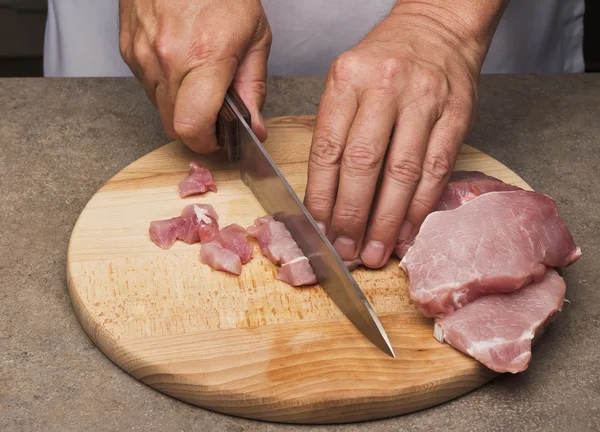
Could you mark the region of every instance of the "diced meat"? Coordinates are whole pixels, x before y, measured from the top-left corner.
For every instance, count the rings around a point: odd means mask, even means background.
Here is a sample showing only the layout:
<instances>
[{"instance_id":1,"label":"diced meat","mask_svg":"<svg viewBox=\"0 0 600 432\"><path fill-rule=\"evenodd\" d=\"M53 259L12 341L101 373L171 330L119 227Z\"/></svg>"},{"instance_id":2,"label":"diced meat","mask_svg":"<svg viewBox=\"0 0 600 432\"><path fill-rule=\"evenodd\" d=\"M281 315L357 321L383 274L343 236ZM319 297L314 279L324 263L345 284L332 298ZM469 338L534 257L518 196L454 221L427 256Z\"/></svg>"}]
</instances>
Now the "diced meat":
<instances>
[{"instance_id":1,"label":"diced meat","mask_svg":"<svg viewBox=\"0 0 600 432\"><path fill-rule=\"evenodd\" d=\"M187 197L189 196L203 194L209 191L217 192L217 188L211 173L203 164L193 161L189 162L189 172L187 177L178 184L178 190L181 197Z\"/></svg>"},{"instance_id":2,"label":"diced meat","mask_svg":"<svg viewBox=\"0 0 600 432\"><path fill-rule=\"evenodd\" d=\"M213 207L208 204L192 204L185 207L182 211L181 216L185 218L188 222L186 229L182 231L180 239L189 244L200 242L204 243L213 240L219 231L218 216Z\"/></svg>"},{"instance_id":3,"label":"diced meat","mask_svg":"<svg viewBox=\"0 0 600 432\"><path fill-rule=\"evenodd\" d=\"M292 286L299 286L316 284L317 280L307 257L302 256L289 261L282 265L280 270L276 278L283 281Z\"/></svg>"},{"instance_id":4,"label":"diced meat","mask_svg":"<svg viewBox=\"0 0 600 432\"><path fill-rule=\"evenodd\" d=\"M158 220L150 222L149 233L150 239L158 246L163 249L170 249L173 245L182 231L184 230L187 224L187 220L182 217L176 217L166 220Z\"/></svg>"},{"instance_id":5,"label":"diced meat","mask_svg":"<svg viewBox=\"0 0 600 432\"><path fill-rule=\"evenodd\" d=\"M456 171L452 173L447 186L444 190L436 207L436 211L452 210L479 196L490 192L501 191L511 191L522 190L518 187L507 183L478 171Z\"/></svg>"},{"instance_id":6,"label":"diced meat","mask_svg":"<svg viewBox=\"0 0 600 432\"><path fill-rule=\"evenodd\" d=\"M231 273L239 276L242 271L242 263L239 256L234 252L223 247L222 245L215 241L211 241L202 245L200 253L200 258L201 262L216 270Z\"/></svg>"},{"instance_id":7,"label":"diced meat","mask_svg":"<svg viewBox=\"0 0 600 432\"><path fill-rule=\"evenodd\" d=\"M298 286L316 283L316 278L311 266L299 247L283 223L276 220L270 216L264 216L256 219L254 225L247 228L247 232L250 236L255 237L258 241L261 252L272 262L282 266L277 278L293 286Z\"/></svg>"},{"instance_id":8,"label":"diced meat","mask_svg":"<svg viewBox=\"0 0 600 432\"><path fill-rule=\"evenodd\" d=\"M252 258L253 252L253 247L249 243L245 235L246 231L244 228L236 224L232 224L227 226L220 230L213 240L220 243L223 247L232 251L240 257L242 264L246 264Z\"/></svg>"},{"instance_id":9,"label":"diced meat","mask_svg":"<svg viewBox=\"0 0 600 432\"><path fill-rule=\"evenodd\" d=\"M150 225L149 232L151 240L160 247L164 249L170 249L176 240L181 240L188 244L210 241L219 232L218 217L213 207L206 204L192 204L185 207L182 211L180 216L165 220L160 220L152 221Z\"/></svg>"},{"instance_id":10,"label":"diced meat","mask_svg":"<svg viewBox=\"0 0 600 432\"><path fill-rule=\"evenodd\" d=\"M522 190L519 187L505 183L498 179L487 175L478 171L454 171L451 175L448 184L444 190L436 207L435 211L452 210L483 194L496 191L505 191ZM399 239L394 250L394 254L402 259L414 242L416 234L404 241Z\"/></svg>"},{"instance_id":11,"label":"diced meat","mask_svg":"<svg viewBox=\"0 0 600 432\"><path fill-rule=\"evenodd\" d=\"M513 292L529 284L532 280L539 281L545 274L546 266L553 267L567 266L579 259L582 251L576 246L568 229L559 216L555 202L549 197L540 193L521 190L522 191L493 192L482 195L453 210L432 213L426 218L414 243L399 265L408 273L410 295L421 312L428 317L442 317L484 295Z\"/></svg>"},{"instance_id":12,"label":"diced meat","mask_svg":"<svg viewBox=\"0 0 600 432\"><path fill-rule=\"evenodd\" d=\"M441 342L445 341L460 351L476 359L492 370L501 373L507 372L516 373L524 371L528 366L532 357L531 350L532 343L536 337L543 333L547 325L557 317L561 310L564 301L566 286L564 281L555 270L549 269L541 281L527 286L518 291L508 294L499 294L485 296L457 310L448 317L436 320L434 336Z\"/></svg>"}]
</instances>

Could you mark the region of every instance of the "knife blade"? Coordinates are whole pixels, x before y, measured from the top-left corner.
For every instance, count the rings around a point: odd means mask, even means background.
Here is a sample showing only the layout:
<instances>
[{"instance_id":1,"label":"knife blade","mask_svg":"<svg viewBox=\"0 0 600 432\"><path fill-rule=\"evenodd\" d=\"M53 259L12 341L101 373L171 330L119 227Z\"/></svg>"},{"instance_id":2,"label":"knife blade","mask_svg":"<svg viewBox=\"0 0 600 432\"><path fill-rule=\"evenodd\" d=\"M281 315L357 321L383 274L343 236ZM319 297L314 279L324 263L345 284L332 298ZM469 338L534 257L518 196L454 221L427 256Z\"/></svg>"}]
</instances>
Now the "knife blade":
<instances>
[{"instance_id":1,"label":"knife blade","mask_svg":"<svg viewBox=\"0 0 600 432\"><path fill-rule=\"evenodd\" d=\"M240 173L243 182L252 192L267 214L284 223L299 247L308 259L319 284L349 321L375 346L391 357L395 357L390 341L380 321L355 280L329 241L319 228L310 214L252 130L250 115L239 95L231 88L227 94L217 122L217 136L220 146L226 150L229 160L240 161Z\"/></svg>"}]
</instances>

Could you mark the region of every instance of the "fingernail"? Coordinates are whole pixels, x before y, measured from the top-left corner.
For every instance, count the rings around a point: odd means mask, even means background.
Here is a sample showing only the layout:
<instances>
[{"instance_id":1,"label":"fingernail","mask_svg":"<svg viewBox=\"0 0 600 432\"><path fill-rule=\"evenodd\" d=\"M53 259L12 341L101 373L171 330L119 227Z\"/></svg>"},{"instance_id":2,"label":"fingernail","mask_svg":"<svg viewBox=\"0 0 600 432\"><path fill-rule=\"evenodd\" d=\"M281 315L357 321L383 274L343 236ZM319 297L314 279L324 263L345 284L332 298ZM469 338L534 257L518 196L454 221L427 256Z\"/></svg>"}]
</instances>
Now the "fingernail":
<instances>
[{"instance_id":1,"label":"fingernail","mask_svg":"<svg viewBox=\"0 0 600 432\"><path fill-rule=\"evenodd\" d=\"M399 239L403 241L408 239L412 233L413 227L412 223L407 220L403 220L405 221L402 223L399 235Z\"/></svg>"},{"instance_id":2,"label":"fingernail","mask_svg":"<svg viewBox=\"0 0 600 432\"><path fill-rule=\"evenodd\" d=\"M316 223L318 227L325 236L326 234L326 227L323 223L319 222L316 222Z\"/></svg>"},{"instance_id":3,"label":"fingernail","mask_svg":"<svg viewBox=\"0 0 600 432\"><path fill-rule=\"evenodd\" d=\"M362 258L365 263L372 266L376 266L380 265L384 257L385 253L385 245L378 241L369 241L365 247L361 255Z\"/></svg>"},{"instance_id":4,"label":"fingernail","mask_svg":"<svg viewBox=\"0 0 600 432\"><path fill-rule=\"evenodd\" d=\"M356 244L351 238L343 237L337 237L333 244L333 245L337 252L343 260L352 260L354 257L356 249Z\"/></svg>"}]
</instances>

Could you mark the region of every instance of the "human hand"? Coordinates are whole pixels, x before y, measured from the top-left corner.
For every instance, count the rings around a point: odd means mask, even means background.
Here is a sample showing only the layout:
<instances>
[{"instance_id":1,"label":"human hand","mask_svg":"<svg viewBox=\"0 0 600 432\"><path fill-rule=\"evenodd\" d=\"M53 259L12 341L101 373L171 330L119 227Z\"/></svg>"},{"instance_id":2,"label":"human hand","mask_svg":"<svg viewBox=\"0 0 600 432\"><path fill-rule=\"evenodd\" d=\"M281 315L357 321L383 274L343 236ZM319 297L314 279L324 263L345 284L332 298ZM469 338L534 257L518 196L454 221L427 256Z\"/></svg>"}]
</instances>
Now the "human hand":
<instances>
[{"instance_id":1,"label":"human hand","mask_svg":"<svg viewBox=\"0 0 600 432\"><path fill-rule=\"evenodd\" d=\"M329 72L317 117L310 156L305 204L315 219L325 225L327 234L342 259L349 262L359 256L364 264L375 269L386 263L399 238L408 239L435 206L454 166L458 151L475 118L479 72L493 32L487 37L461 29L461 20L457 18L449 21L438 21L439 9L424 10L423 2L407 2L398 6L356 46L336 59Z\"/></svg>"},{"instance_id":2,"label":"human hand","mask_svg":"<svg viewBox=\"0 0 600 432\"><path fill-rule=\"evenodd\" d=\"M232 83L249 110L252 118L252 128L261 141L266 139L266 132L260 111L266 98L267 63L272 39L271 31L260 0L199 0L190 2L185 0L120 0L120 49L122 57L135 75L142 83L148 97L158 109L167 135L174 139L180 139L193 150L200 153L212 152L218 148L215 132L215 124L226 93Z\"/></svg>"}]
</instances>

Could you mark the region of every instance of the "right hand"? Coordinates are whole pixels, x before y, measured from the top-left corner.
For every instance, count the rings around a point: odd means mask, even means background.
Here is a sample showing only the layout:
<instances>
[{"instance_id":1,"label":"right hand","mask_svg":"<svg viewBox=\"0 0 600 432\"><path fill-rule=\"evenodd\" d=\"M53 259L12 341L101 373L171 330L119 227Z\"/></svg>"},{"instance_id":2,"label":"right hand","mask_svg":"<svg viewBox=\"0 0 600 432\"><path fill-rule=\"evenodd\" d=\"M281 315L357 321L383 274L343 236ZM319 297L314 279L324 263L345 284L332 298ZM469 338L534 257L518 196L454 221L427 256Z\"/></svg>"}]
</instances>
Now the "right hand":
<instances>
[{"instance_id":1,"label":"right hand","mask_svg":"<svg viewBox=\"0 0 600 432\"><path fill-rule=\"evenodd\" d=\"M263 9L260 0L120 0L120 32L119 43L121 55L134 74L142 83L148 97L159 110L162 123L169 138L182 140L191 149L199 153L208 153L218 149L215 124L227 90L232 84L248 108L252 118L252 127L258 138L264 141L267 135L261 112L266 96L267 63L272 39L270 27Z\"/></svg>"}]
</instances>

